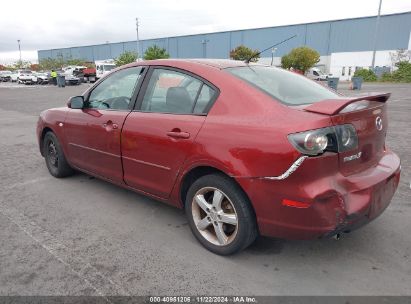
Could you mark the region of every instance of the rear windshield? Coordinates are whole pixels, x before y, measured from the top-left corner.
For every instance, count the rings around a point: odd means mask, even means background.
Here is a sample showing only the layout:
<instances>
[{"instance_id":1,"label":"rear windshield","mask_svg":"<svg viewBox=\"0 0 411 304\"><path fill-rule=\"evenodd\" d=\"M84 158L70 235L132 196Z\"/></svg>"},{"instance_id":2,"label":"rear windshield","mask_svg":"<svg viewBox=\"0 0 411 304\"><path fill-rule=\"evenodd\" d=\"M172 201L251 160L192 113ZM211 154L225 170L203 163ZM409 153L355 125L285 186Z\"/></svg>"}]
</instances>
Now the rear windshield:
<instances>
[{"instance_id":1,"label":"rear windshield","mask_svg":"<svg viewBox=\"0 0 411 304\"><path fill-rule=\"evenodd\" d=\"M337 99L341 97L339 95L316 83L301 75L278 68L263 66L251 66L229 68L225 69L231 74L247 82L253 86L261 90L282 103L289 105L301 105L314 103L326 99Z\"/></svg>"}]
</instances>

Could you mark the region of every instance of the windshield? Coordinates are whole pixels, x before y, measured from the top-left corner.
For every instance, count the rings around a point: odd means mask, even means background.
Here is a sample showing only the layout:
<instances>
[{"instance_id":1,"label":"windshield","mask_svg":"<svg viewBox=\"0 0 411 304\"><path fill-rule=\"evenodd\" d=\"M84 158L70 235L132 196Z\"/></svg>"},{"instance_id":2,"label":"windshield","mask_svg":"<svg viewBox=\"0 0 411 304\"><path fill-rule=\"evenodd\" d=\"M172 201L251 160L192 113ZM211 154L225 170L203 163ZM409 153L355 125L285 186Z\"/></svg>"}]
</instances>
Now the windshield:
<instances>
[{"instance_id":1,"label":"windshield","mask_svg":"<svg viewBox=\"0 0 411 304\"><path fill-rule=\"evenodd\" d=\"M243 80L281 102L290 105L298 105L309 104L327 99L337 99L341 96L310 80L305 77L292 72L277 68L264 66L246 66L244 67L227 68L226 71Z\"/></svg>"}]
</instances>

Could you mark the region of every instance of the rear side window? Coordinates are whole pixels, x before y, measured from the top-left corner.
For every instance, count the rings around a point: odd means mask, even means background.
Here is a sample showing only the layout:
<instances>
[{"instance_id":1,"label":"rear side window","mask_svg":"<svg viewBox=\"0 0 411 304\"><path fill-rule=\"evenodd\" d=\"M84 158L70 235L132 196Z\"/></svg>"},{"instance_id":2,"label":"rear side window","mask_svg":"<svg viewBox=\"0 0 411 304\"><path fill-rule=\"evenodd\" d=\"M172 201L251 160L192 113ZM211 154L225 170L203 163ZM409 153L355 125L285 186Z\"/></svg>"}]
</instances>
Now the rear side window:
<instances>
[{"instance_id":1,"label":"rear side window","mask_svg":"<svg viewBox=\"0 0 411 304\"><path fill-rule=\"evenodd\" d=\"M216 91L209 86L205 84L203 84L203 85L200 92L198 96L197 102L194 108L194 113L198 114L207 112L207 106L209 105L210 101L214 99L216 92Z\"/></svg>"},{"instance_id":2,"label":"rear side window","mask_svg":"<svg viewBox=\"0 0 411 304\"><path fill-rule=\"evenodd\" d=\"M287 105L297 105L310 104L327 99L340 99L339 95L316 83L301 75L281 69L272 67L260 66L251 66L227 68L226 71L239 78L245 81L269 95L275 99Z\"/></svg>"},{"instance_id":3,"label":"rear side window","mask_svg":"<svg viewBox=\"0 0 411 304\"><path fill-rule=\"evenodd\" d=\"M140 109L145 112L167 113L178 114L205 114L209 104L215 96L215 90L210 87L202 81L185 73L177 71L157 68L153 71Z\"/></svg>"}]
</instances>

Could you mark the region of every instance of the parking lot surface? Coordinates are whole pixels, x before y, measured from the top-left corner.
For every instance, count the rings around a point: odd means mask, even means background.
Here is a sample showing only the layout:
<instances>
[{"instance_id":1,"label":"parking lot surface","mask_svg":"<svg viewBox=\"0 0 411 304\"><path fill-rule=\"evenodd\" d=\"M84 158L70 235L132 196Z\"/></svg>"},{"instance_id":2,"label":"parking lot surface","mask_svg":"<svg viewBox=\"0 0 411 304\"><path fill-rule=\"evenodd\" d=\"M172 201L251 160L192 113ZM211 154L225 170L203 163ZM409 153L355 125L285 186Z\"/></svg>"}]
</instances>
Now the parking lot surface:
<instances>
[{"instance_id":1,"label":"parking lot surface","mask_svg":"<svg viewBox=\"0 0 411 304\"><path fill-rule=\"evenodd\" d=\"M390 206L379 218L361 229L345 236L340 240L289 241L259 238L254 245L237 255L228 257L217 256L204 249L191 234L183 212L143 196L80 173L70 178L58 179L51 177L39 152L35 135L35 127L38 115L44 109L65 105L68 97L82 93L88 85L60 88L52 86L27 86L2 83L0 89L0 295L279 295L411 295L411 193L410 189L411 171L411 143L409 133L411 129L411 84L364 84L362 92L393 92L388 104L390 124L386 143L401 157L403 170L399 188ZM352 95L360 93L347 90L349 85L341 84L341 92Z\"/></svg>"}]
</instances>

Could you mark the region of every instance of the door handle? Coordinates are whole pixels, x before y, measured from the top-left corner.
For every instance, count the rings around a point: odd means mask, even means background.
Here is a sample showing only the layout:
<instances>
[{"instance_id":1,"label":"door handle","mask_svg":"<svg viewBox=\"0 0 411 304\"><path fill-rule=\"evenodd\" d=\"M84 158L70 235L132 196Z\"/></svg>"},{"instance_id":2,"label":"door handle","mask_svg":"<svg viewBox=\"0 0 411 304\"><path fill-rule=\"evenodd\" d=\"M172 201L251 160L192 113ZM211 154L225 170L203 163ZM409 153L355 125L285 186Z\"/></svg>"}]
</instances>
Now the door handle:
<instances>
[{"instance_id":1,"label":"door handle","mask_svg":"<svg viewBox=\"0 0 411 304\"><path fill-rule=\"evenodd\" d=\"M103 128L109 129L107 128L114 129L118 129L118 124L114 123L110 120L108 121L107 122L102 124Z\"/></svg>"},{"instance_id":2,"label":"door handle","mask_svg":"<svg viewBox=\"0 0 411 304\"><path fill-rule=\"evenodd\" d=\"M171 131L167 132L167 136L174 138L187 139L191 136L190 135L188 132L183 132L179 130L177 131Z\"/></svg>"}]
</instances>

